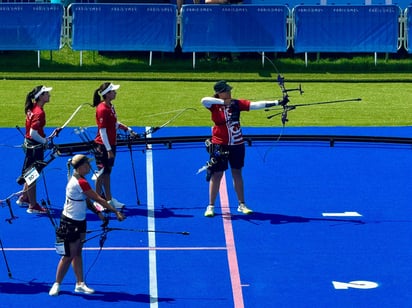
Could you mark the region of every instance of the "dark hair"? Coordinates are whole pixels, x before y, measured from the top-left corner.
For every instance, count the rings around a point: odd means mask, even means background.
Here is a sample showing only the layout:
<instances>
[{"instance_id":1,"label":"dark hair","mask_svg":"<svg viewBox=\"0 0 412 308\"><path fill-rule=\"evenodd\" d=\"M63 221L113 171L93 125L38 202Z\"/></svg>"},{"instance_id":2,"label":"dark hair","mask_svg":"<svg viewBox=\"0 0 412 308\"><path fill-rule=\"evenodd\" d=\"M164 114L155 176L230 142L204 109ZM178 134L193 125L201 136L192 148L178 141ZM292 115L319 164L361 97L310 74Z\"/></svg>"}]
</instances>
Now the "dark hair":
<instances>
[{"instance_id":1,"label":"dark hair","mask_svg":"<svg viewBox=\"0 0 412 308\"><path fill-rule=\"evenodd\" d=\"M106 88L110 86L110 82L106 82L101 85L100 86L99 88L95 90L93 98L93 106L95 107L100 104L101 100L101 96L100 93L106 89ZM105 98L105 95L103 95L103 98Z\"/></svg>"},{"instance_id":2,"label":"dark hair","mask_svg":"<svg viewBox=\"0 0 412 308\"><path fill-rule=\"evenodd\" d=\"M35 87L32 91L27 94L25 102L25 108L24 110L26 115L29 110L32 110L34 105L33 100L35 100L35 95L42 89L43 85L38 85L40 86Z\"/></svg>"}]
</instances>

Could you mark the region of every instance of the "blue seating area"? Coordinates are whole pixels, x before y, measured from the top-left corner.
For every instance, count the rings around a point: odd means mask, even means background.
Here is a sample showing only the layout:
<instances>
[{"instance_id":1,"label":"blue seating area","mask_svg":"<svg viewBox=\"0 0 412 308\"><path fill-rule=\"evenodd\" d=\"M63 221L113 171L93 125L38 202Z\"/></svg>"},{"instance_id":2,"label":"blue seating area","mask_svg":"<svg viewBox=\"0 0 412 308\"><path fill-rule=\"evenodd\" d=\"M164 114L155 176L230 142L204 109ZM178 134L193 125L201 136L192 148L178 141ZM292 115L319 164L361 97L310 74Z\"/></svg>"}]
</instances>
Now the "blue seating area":
<instances>
[{"instance_id":1,"label":"blue seating area","mask_svg":"<svg viewBox=\"0 0 412 308\"><path fill-rule=\"evenodd\" d=\"M349 52L396 53L401 47L408 51L409 30L411 23L406 0L400 7L397 3L371 4L376 0L357 0L358 4L352 4L353 0L285 0L256 0L249 0L252 4L233 5L185 4L179 10L175 4L167 3L85 3L89 2L106 2L110 0L83 0L73 1L51 0L52 4L39 1L21 3L16 0L12 4L3 0L0 4L0 31L3 35L0 44L0 50L57 50L67 45L74 50L125 51L151 51L173 52L179 44L183 52L285 52L292 48L294 53L321 52ZM109 18L111 22L103 24L99 22L102 16ZM388 2L395 0L378 0Z\"/></svg>"}]
</instances>

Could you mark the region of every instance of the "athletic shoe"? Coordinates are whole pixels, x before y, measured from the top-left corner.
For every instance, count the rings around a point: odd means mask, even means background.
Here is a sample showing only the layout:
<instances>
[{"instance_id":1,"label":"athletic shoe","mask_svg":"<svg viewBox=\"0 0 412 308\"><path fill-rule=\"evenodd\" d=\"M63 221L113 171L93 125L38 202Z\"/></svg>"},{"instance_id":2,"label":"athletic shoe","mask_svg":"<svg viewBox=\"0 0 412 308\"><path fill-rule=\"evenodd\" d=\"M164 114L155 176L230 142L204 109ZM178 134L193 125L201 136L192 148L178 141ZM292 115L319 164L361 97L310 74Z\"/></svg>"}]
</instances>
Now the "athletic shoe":
<instances>
[{"instance_id":1,"label":"athletic shoe","mask_svg":"<svg viewBox=\"0 0 412 308\"><path fill-rule=\"evenodd\" d=\"M214 215L214 206L212 205L208 205L206 210L204 214L205 217L213 217Z\"/></svg>"},{"instance_id":2,"label":"athletic shoe","mask_svg":"<svg viewBox=\"0 0 412 308\"><path fill-rule=\"evenodd\" d=\"M237 211L242 213L245 214L251 214L254 212L246 206L247 205L243 203L239 203L239 205Z\"/></svg>"},{"instance_id":3,"label":"athletic shoe","mask_svg":"<svg viewBox=\"0 0 412 308\"><path fill-rule=\"evenodd\" d=\"M75 289L74 291L78 293L92 294L96 291L95 290L88 287L87 286L84 282L82 282L79 284L76 283Z\"/></svg>"},{"instance_id":4,"label":"athletic shoe","mask_svg":"<svg viewBox=\"0 0 412 308\"><path fill-rule=\"evenodd\" d=\"M30 207L30 205L26 212L32 214L32 213L47 214L48 212L48 210L47 209L42 207L37 203L36 204L34 207Z\"/></svg>"},{"instance_id":5,"label":"athletic shoe","mask_svg":"<svg viewBox=\"0 0 412 308\"><path fill-rule=\"evenodd\" d=\"M56 282L55 282L49 292L49 295L52 296L58 296L59 294L60 288L60 284Z\"/></svg>"},{"instance_id":6,"label":"athletic shoe","mask_svg":"<svg viewBox=\"0 0 412 308\"><path fill-rule=\"evenodd\" d=\"M114 198L113 198L109 201L108 202L108 203L117 209L121 209L125 207L125 204L124 204L120 202Z\"/></svg>"},{"instance_id":7,"label":"athletic shoe","mask_svg":"<svg viewBox=\"0 0 412 308\"><path fill-rule=\"evenodd\" d=\"M17 204L22 207L26 207L29 206L30 203L28 197L23 195L21 195L16 202L16 204Z\"/></svg>"}]
</instances>

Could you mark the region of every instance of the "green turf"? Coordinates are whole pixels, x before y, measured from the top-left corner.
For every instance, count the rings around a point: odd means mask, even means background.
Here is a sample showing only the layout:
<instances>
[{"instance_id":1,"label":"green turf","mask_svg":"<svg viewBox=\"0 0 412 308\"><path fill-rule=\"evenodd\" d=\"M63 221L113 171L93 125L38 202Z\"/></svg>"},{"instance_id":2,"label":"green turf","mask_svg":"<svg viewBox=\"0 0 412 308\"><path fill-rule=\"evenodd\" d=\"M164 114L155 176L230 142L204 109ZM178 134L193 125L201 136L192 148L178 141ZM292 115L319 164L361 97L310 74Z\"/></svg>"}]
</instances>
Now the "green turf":
<instances>
[{"instance_id":1,"label":"green turf","mask_svg":"<svg viewBox=\"0 0 412 308\"><path fill-rule=\"evenodd\" d=\"M362 98L362 102L351 102L305 107L300 107L290 112L288 125L295 126L401 126L410 125L410 102L408 98L411 90L410 83L321 83L311 82L301 86L305 92L302 96L295 92L291 93L290 104L300 104L341 99ZM175 126L207 126L211 124L209 112L200 105L200 98L213 94L211 82L137 81L122 81L115 104L120 122L134 126L155 126L161 124L174 115L173 111L193 107L198 111L188 111L171 124ZM91 103L93 92L99 85L101 81L70 81L48 80L45 84L53 87L51 102L45 106L48 127L62 125L79 104L86 102ZM3 110L7 110L7 116L1 117L0 127L13 127L24 123L24 97L35 85L44 83L39 80L1 80L0 85L7 98L0 103ZM276 83L242 82L233 82L233 97L257 100L275 99L281 97L281 93ZM279 116L269 120L265 117L273 113L261 110L246 113L242 116L243 126L281 126ZM87 126L94 125L94 109L86 105L76 116L69 126ZM287 86L294 87L299 85L291 81Z\"/></svg>"},{"instance_id":2,"label":"green turf","mask_svg":"<svg viewBox=\"0 0 412 308\"><path fill-rule=\"evenodd\" d=\"M410 125L410 97L412 76L411 59L381 59L376 67L372 57L366 56L349 59L327 59L310 61L307 68L301 58L275 57L270 55L276 66L275 68L267 59L263 68L260 55L246 57L237 63L223 62L212 63L199 59L196 68L192 68L191 58L187 56L165 55L155 55L152 66L148 66L148 53L137 53L134 57L114 54L103 56L95 52L84 53L83 66L79 66L79 53L64 49L58 52L42 52L41 67L37 68L37 59L34 52L8 52L0 55L0 85L3 95L0 105L8 113L0 119L0 127L11 127L24 125L24 97L35 85L44 84L53 87L51 103L45 106L47 114L47 126L61 126L80 103L92 101L93 92L102 82L113 81L121 84L115 104L120 122L134 126L154 126L162 124L183 108L194 107L198 111L188 111L170 125L177 126L211 126L210 113L199 104L201 98L212 94L213 83L220 79L226 79L234 86L233 97L255 100L268 100L281 98L281 92L276 81L277 73L281 72L286 80L286 86L293 88L301 84L305 93L301 96L295 92L291 93L290 104L300 104L341 99L362 98L362 102L351 102L298 108L289 113L289 126L401 126ZM262 110L243 114L242 121L244 126L281 126L279 117L268 120L266 116L273 114ZM69 126L94 126L94 109L87 106L81 109Z\"/></svg>"}]
</instances>

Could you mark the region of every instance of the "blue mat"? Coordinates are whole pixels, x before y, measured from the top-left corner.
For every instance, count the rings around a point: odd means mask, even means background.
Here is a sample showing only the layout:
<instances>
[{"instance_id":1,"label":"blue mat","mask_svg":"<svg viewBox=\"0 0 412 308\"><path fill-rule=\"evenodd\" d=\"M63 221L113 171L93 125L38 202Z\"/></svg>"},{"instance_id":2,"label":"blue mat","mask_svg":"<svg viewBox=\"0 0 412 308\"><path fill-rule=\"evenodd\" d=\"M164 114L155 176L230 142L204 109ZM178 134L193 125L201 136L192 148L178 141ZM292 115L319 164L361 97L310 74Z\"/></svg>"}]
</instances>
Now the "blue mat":
<instances>
[{"instance_id":1,"label":"blue mat","mask_svg":"<svg viewBox=\"0 0 412 308\"><path fill-rule=\"evenodd\" d=\"M12 275L9 279L4 259L0 256L0 302L7 307L56 307L86 305L90 307L252 307L409 307L412 299L409 291L412 285L412 274L410 242L412 232L410 176L412 172L411 145L359 143L338 143L333 147L324 142L275 142L281 128L244 128L244 134L273 134L273 142L258 142L248 146L244 171L246 202L255 211L251 216L236 212L237 201L231 182L230 172L225 175L226 186L222 188L214 219L203 217L209 189L203 173L196 175L197 170L209 159L202 143L171 146L154 145L152 149L134 145L132 155L127 147L120 148L113 173L112 191L115 197L128 205L124 213L129 217L123 222L118 222L112 217L109 227L127 229L109 231L104 246L100 249L100 222L92 213L88 214L88 239L84 252L84 268L87 282L97 293L83 296L73 292L75 279L71 268L65 278L60 296L50 298L48 291L53 282L59 257L54 250L54 229L48 216L28 214L11 200L13 214L17 217L8 223L11 214L3 201L1 210L0 236ZM21 135L14 129L1 129L2 158L0 164L2 172L1 200L22 189L15 181L20 172L24 154L20 147ZM64 201L67 157L59 157L45 169L44 176L38 180L38 199L50 200L54 218L58 219ZM410 137L412 129L408 127L358 128L328 127L285 128L283 134L327 134ZM208 135L210 128L182 128L163 128L156 136ZM54 142L61 143L80 141L69 127ZM137 180L137 195L134 187L132 160Z\"/></svg>"}]
</instances>

